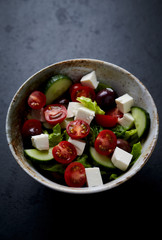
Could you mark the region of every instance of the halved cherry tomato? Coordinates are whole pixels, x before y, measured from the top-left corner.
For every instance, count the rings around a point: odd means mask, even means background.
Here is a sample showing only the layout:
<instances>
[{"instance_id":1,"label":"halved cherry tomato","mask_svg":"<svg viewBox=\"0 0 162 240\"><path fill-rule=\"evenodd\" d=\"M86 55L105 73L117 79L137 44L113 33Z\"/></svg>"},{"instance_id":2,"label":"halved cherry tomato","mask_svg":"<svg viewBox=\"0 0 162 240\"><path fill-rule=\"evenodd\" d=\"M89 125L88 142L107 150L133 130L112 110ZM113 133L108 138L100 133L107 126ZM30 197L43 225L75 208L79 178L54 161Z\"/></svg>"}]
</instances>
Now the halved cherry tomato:
<instances>
[{"instance_id":1,"label":"halved cherry tomato","mask_svg":"<svg viewBox=\"0 0 162 240\"><path fill-rule=\"evenodd\" d=\"M109 127L113 127L117 124L118 118L115 116L106 115L96 114L95 117L96 123L104 127L109 128Z\"/></svg>"},{"instance_id":2,"label":"halved cherry tomato","mask_svg":"<svg viewBox=\"0 0 162 240\"><path fill-rule=\"evenodd\" d=\"M115 134L110 130L102 130L98 135L95 141L94 146L97 152L103 155L110 155L114 150L117 144L117 139Z\"/></svg>"},{"instance_id":3,"label":"halved cherry tomato","mask_svg":"<svg viewBox=\"0 0 162 240\"><path fill-rule=\"evenodd\" d=\"M83 85L80 83L76 83L72 85L69 90L70 94L72 93L73 89L79 89L77 88Z\"/></svg>"},{"instance_id":4,"label":"halved cherry tomato","mask_svg":"<svg viewBox=\"0 0 162 240\"><path fill-rule=\"evenodd\" d=\"M31 136L38 135L42 133L42 126L40 121L35 119L32 119L25 121L22 128L22 132L23 138L30 138Z\"/></svg>"},{"instance_id":5,"label":"halved cherry tomato","mask_svg":"<svg viewBox=\"0 0 162 240\"><path fill-rule=\"evenodd\" d=\"M67 125L66 130L69 136L74 139L80 139L85 137L89 134L90 130L90 126L85 121L81 120L75 120L73 121L72 121Z\"/></svg>"},{"instance_id":6,"label":"halved cherry tomato","mask_svg":"<svg viewBox=\"0 0 162 240\"><path fill-rule=\"evenodd\" d=\"M53 148L52 152L54 159L60 163L64 164L68 164L74 160L76 158L77 154L76 148L75 148L73 144L67 141L61 141L60 143Z\"/></svg>"},{"instance_id":7,"label":"halved cherry tomato","mask_svg":"<svg viewBox=\"0 0 162 240\"><path fill-rule=\"evenodd\" d=\"M61 123L66 117L67 115L67 111L65 107L66 106L64 106L60 104L53 104L46 106L44 110L44 113L45 119L49 124L56 125L57 123Z\"/></svg>"},{"instance_id":8,"label":"halved cherry tomato","mask_svg":"<svg viewBox=\"0 0 162 240\"><path fill-rule=\"evenodd\" d=\"M28 105L33 109L41 109L46 103L46 98L45 94L39 91L35 91L31 93L28 99Z\"/></svg>"},{"instance_id":9,"label":"halved cherry tomato","mask_svg":"<svg viewBox=\"0 0 162 240\"><path fill-rule=\"evenodd\" d=\"M69 164L66 169L64 175L65 181L68 186L73 187L81 187L86 183L86 179L85 168L82 163L77 162L73 162Z\"/></svg>"},{"instance_id":10,"label":"halved cherry tomato","mask_svg":"<svg viewBox=\"0 0 162 240\"><path fill-rule=\"evenodd\" d=\"M123 113L119 111L117 107L111 109L107 112L106 113L106 114L114 117L121 118L123 117Z\"/></svg>"},{"instance_id":11,"label":"halved cherry tomato","mask_svg":"<svg viewBox=\"0 0 162 240\"><path fill-rule=\"evenodd\" d=\"M95 92L92 88L85 86L78 86L78 87L73 89L71 93L71 97L72 101L77 102L76 98L77 100L77 97L85 96L83 97L91 98L93 102L95 99Z\"/></svg>"}]
</instances>

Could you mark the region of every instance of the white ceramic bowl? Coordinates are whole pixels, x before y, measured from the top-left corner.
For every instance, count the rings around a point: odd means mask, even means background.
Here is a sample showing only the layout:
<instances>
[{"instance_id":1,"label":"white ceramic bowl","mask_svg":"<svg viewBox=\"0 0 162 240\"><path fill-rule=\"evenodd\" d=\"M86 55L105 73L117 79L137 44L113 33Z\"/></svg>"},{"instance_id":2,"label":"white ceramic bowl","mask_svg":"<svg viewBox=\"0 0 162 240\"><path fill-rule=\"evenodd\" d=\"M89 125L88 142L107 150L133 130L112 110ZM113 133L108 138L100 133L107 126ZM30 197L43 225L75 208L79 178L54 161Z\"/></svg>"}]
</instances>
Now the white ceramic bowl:
<instances>
[{"instance_id":1,"label":"white ceramic bowl","mask_svg":"<svg viewBox=\"0 0 162 240\"><path fill-rule=\"evenodd\" d=\"M146 88L137 78L127 71L122 68L110 63L98 60L88 59L72 59L51 65L41 70L29 78L18 90L12 100L9 107L6 120L6 131L9 147L14 157L20 166L33 178L44 185L52 189L70 193L76 193L83 194L99 192L107 190L117 186L131 178L134 175L143 167L153 152L158 136L159 125L157 109L153 100L150 94ZM22 141L20 129L22 125L21 121L27 96L34 90L35 90L51 76L59 73L67 75L74 81L84 75L92 71L95 70L99 81L110 84L117 92L120 95L128 93L134 98L135 104L144 108L150 113L151 121L151 127L147 138L142 148L142 154L133 166L128 171L118 178L101 186L91 188L87 187L83 188L73 188L55 183L41 175L24 157Z\"/></svg>"}]
</instances>

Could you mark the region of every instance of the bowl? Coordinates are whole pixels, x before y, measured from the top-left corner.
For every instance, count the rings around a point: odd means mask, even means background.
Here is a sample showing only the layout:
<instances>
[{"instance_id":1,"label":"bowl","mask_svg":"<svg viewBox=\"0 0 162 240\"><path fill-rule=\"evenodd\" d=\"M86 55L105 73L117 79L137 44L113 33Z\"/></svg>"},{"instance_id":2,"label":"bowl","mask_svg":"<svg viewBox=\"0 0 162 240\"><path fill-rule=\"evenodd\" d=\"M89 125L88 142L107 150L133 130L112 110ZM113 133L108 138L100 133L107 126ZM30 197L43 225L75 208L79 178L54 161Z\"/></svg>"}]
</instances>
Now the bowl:
<instances>
[{"instance_id":1,"label":"bowl","mask_svg":"<svg viewBox=\"0 0 162 240\"><path fill-rule=\"evenodd\" d=\"M133 75L124 69L116 65L104 61L92 59L72 59L70 60L62 61L46 67L35 74L23 83L14 96L11 102L7 113L6 124L6 134L9 147L18 164L22 167L25 172L40 183L52 189L68 193L86 194L99 192L111 189L125 182L133 176L143 167L150 157L153 151L157 141L159 126L157 109L152 97L144 85ZM151 126L147 138L144 143L142 149L142 153L133 166L126 172L116 179L101 186L95 187L74 188L55 183L39 173L35 167L33 166L31 162L27 161L24 155L22 139L20 130L22 125L21 119L25 110L25 106L26 100L30 93L38 88L42 85L52 76L56 74L64 74L70 77L75 83L75 81L95 69L98 80L104 83L108 83L111 87L115 89L120 96L125 93L129 93L135 100L135 105L142 107L149 112L151 120Z\"/></svg>"}]
</instances>

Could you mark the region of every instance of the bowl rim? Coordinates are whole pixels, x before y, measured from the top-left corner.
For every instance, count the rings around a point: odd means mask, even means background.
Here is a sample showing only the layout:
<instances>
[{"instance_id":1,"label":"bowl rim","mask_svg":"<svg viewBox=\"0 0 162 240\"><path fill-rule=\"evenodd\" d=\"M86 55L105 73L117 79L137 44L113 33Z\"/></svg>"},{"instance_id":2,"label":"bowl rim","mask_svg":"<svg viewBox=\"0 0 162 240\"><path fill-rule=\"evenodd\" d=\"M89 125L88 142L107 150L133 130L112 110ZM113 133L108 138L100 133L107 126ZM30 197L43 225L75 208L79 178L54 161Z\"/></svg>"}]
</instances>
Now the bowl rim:
<instances>
[{"instance_id":1,"label":"bowl rim","mask_svg":"<svg viewBox=\"0 0 162 240\"><path fill-rule=\"evenodd\" d=\"M67 193L82 194L96 193L105 191L113 188L118 186L134 176L146 163L150 157L156 145L158 137L159 131L159 119L157 109L154 101L151 95L143 83L136 77L128 71L125 69L115 64L105 61L95 59L87 58L76 58L72 59L69 59L57 62L53 64L47 66L41 69L28 78L19 88L14 95L9 105L6 118L6 136L9 147L12 154L15 159L22 169L29 175L37 181L45 186L55 190ZM149 146L149 151L143 158L143 159L140 164L136 165L133 169L131 168L126 172L124 172L121 176L116 179L97 187L93 187L75 188L62 185L54 182L48 179L41 175L38 171L34 170L37 174L33 174L33 171L30 171L30 167L32 170L32 166L27 163L24 166L24 163L20 160L15 152L14 148L13 148L9 130L10 114L13 102L16 97L21 90L26 84L28 82L32 79L37 75L46 70L55 66L60 65L66 63L71 63L74 62L93 62L102 64L107 65L124 73L125 74L130 75L132 79L142 86L142 87L147 93L151 101L153 108L154 108L156 124L154 127L154 135L151 143ZM141 156L140 156L138 160L139 160Z\"/></svg>"}]
</instances>

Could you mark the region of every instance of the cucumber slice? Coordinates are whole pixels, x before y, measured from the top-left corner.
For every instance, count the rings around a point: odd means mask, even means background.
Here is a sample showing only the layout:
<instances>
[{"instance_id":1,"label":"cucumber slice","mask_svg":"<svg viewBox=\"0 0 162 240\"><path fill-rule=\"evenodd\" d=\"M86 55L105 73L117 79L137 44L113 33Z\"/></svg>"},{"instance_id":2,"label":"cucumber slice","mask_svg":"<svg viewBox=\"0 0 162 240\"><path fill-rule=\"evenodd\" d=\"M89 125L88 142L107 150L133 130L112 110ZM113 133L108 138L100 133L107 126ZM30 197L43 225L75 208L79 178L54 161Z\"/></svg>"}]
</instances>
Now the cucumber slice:
<instances>
[{"instance_id":1,"label":"cucumber slice","mask_svg":"<svg viewBox=\"0 0 162 240\"><path fill-rule=\"evenodd\" d=\"M90 147L90 154L95 163L99 166L105 167L108 168L114 169L115 167L111 161L111 158L110 157L99 154L95 149L96 148Z\"/></svg>"},{"instance_id":2,"label":"cucumber slice","mask_svg":"<svg viewBox=\"0 0 162 240\"><path fill-rule=\"evenodd\" d=\"M148 112L142 108L140 107L132 107L131 109L132 115L134 119L135 126L137 130L138 137L140 138L145 135L148 131L150 126L150 117Z\"/></svg>"},{"instance_id":3,"label":"cucumber slice","mask_svg":"<svg viewBox=\"0 0 162 240\"><path fill-rule=\"evenodd\" d=\"M53 148L48 149L50 150L39 151L41 150L33 149L28 149L24 150L26 157L30 159L31 160L42 162L53 160L52 150Z\"/></svg>"},{"instance_id":4,"label":"cucumber slice","mask_svg":"<svg viewBox=\"0 0 162 240\"><path fill-rule=\"evenodd\" d=\"M72 80L66 76L62 75L56 75L52 77L51 77L47 84L45 88L46 102L47 105L52 103L52 102L58 98L64 93L65 93L72 84Z\"/></svg>"}]
</instances>

